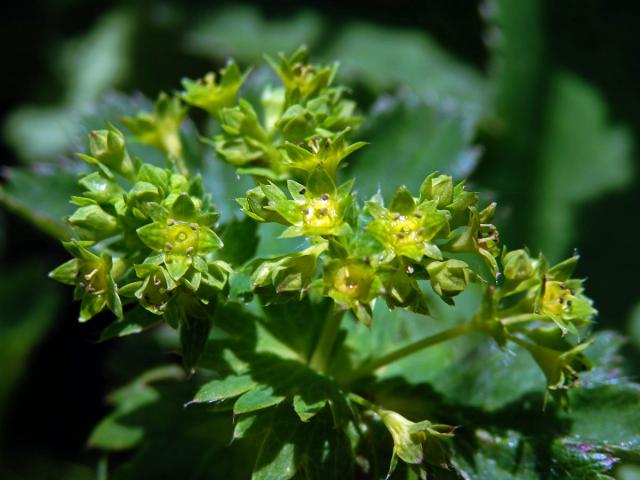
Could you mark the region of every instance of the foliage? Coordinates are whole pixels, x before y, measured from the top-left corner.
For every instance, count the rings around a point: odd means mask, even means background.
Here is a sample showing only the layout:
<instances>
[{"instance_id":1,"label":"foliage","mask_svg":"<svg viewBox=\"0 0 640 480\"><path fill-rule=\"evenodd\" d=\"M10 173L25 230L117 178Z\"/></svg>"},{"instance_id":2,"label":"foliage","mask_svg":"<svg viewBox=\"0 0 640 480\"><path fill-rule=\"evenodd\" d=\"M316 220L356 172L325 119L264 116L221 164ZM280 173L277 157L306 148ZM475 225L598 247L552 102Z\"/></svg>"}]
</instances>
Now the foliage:
<instances>
[{"instance_id":1,"label":"foliage","mask_svg":"<svg viewBox=\"0 0 640 480\"><path fill-rule=\"evenodd\" d=\"M500 218L498 206L457 180L471 172L481 152L471 144L479 128L500 136L500 122L519 129L527 122L514 107L512 54L519 52L518 39L496 54L496 84L446 54L428 39L392 30L383 32L386 48L376 52L366 46L380 31L367 24L349 25L325 51L345 64L313 62L306 47L266 59L273 72L238 66L260 59L255 42L224 43L246 35L232 25L261 29L269 54L303 40L314 43L323 23L305 14L291 23L310 27L289 30L287 39L277 37L282 29L254 18L252 10L234 9L216 20L229 34L210 33L206 22L189 36L188 48L201 53L238 49L237 60L196 80L183 79L183 90L160 94L154 104L113 97L88 134L87 149L77 155L85 163L63 162L43 171L15 169L0 192L2 202L63 242L72 258L52 271L50 277L73 286L81 320L117 318L101 332L102 341L146 331L167 349L179 350L184 369L172 364L148 370L111 395L112 412L95 427L88 444L107 455L109 478L357 478L606 478L617 461L639 462L638 407L640 389L620 371L617 335L592 331L596 313L582 279L574 275L578 255L556 263L570 239L563 234L578 203L625 182L630 140L624 131L606 125L600 99L586 86L568 75L554 75L540 156L548 163L562 163L565 176L579 170L580 160L610 154L620 168L597 177L597 185L568 187L549 168L536 177L547 193L534 220L536 247L548 241L552 261L528 249L503 247L493 217ZM337 82L347 81L379 94L405 82L409 91L379 97L367 115L357 108L351 89ZM517 31L518 14L499 1L495 11L507 42ZM586 129L591 140L581 156L570 147ZM515 135L504 143L517 151L527 144ZM62 186L46 193L43 173ZM528 66L538 72L537 57Z\"/></svg>"}]
</instances>

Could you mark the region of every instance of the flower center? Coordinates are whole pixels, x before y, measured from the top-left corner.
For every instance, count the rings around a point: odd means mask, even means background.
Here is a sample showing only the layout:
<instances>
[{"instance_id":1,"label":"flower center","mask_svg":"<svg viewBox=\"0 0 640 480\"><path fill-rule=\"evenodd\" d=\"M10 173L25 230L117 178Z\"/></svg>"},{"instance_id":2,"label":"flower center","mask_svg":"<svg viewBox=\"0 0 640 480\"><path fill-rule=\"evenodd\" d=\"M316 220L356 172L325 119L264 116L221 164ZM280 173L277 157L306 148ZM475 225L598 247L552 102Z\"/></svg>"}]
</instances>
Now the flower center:
<instances>
[{"instance_id":1,"label":"flower center","mask_svg":"<svg viewBox=\"0 0 640 480\"><path fill-rule=\"evenodd\" d=\"M337 213L332 201L327 195L322 197L308 200L306 204L302 210L303 214L303 222L305 226L315 229L322 228L329 228L335 225Z\"/></svg>"},{"instance_id":2,"label":"flower center","mask_svg":"<svg viewBox=\"0 0 640 480\"><path fill-rule=\"evenodd\" d=\"M555 315L559 315L571 310L574 297L570 289L562 282L548 280L545 283L545 290L542 301L542 307L544 311Z\"/></svg>"},{"instance_id":3,"label":"flower center","mask_svg":"<svg viewBox=\"0 0 640 480\"><path fill-rule=\"evenodd\" d=\"M399 215L392 221L390 230L392 242L396 247L401 247L419 244L424 241L424 230L421 226L420 219L414 215L407 216Z\"/></svg>"},{"instance_id":4,"label":"flower center","mask_svg":"<svg viewBox=\"0 0 640 480\"><path fill-rule=\"evenodd\" d=\"M199 225L194 223L178 222L174 222L172 225L168 226L167 237L167 241L165 248L168 253L183 255L190 255L197 250L199 238Z\"/></svg>"},{"instance_id":5,"label":"flower center","mask_svg":"<svg viewBox=\"0 0 640 480\"><path fill-rule=\"evenodd\" d=\"M373 278L372 273L367 265L353 264L349 264L341 267L336 271L334 279L334 288L340 292L354 299L365 299L371 286Z\"/></svg>"},{"instance_id":6,"label":"flower center","mask_svg":"<svg viewBox=\"0 0 640 480\"><path fill-rule=\"evenodd\" d=\"M87 292L93 294L100 294L105 291L107 284L107 274L105 265L95 262L89 262L81 267L79 275L79 286L83 288Z\"/></svg>"}]
</instances>

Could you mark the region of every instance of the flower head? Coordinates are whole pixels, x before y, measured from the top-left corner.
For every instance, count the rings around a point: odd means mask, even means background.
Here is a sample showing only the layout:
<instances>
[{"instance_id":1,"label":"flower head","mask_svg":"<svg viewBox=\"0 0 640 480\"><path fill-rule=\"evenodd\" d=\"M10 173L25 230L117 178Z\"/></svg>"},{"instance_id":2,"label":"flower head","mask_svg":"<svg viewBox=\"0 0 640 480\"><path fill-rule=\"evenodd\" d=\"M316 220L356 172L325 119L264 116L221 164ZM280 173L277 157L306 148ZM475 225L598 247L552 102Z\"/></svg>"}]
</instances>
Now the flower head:
<instances>
[{"instance_id":1,"label":"flower head","mask_svg":"<svg viewBox=\"0 0 640 480\"><path fill-rule=\"evenodd\" d=\"M118 317L122 317L122 307L115 282L112 275L113 260L111 256L105 253L99 256L88 250L89 242L70 241L64 243L65 248L74 258L66 262L50 272L49 276L54 279L66 284L75 286L74 298L81 301L79 321L83 322L88 320L107 307Z\"/></svg>"}]
</instances>

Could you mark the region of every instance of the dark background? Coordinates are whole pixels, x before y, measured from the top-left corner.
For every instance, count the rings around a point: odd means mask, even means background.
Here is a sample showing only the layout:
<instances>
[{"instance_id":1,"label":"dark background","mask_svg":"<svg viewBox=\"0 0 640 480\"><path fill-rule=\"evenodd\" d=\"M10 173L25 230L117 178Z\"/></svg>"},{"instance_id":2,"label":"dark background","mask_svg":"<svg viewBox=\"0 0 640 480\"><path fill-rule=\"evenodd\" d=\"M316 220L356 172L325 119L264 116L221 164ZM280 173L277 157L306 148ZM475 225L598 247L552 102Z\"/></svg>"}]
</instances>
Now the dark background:
<instances>
[{"instance_id":1,"label":"dark background","mask_svg":"<svg viewBox=\"0 0 640 480\"><path fill-rule=\"evenodd\" d=\"M0 462L14 463L35 453L60 462L92 462L84 447L89 430L106 411L105 395L112 386L103 360L118 347L111 344L94 344L101 321L80 326L74 321L78 306L71 303L71 293L62 287L58 292L58 317L29 357L28 372L9 398L2 434ZM607 101L611 119L629 126L636 138L640 132L640 56L638 26L640 3L587 0L543 1L543 26L548 69L557 66L581 76L598 89ZM55 49L68 39L87 32L98 17L110 8L104 2L62 1L16 2L2 16L0 34L1 53L0 102L3 116L25 102L46 104L56 102L62 88L53 63ZM589 292L601 313L599 326L625 331L631 309L638 300L637 273L640 269L637 228L640 191L636 174L632 187L609 194L580 208L576 246L582 255L581 273L590 275ZM262 12L266 17L280 17L304 7L321 11L333 25L355 19L365 19L382 24L424 30L458 58L484 71L489 57L483 40L484 28L474 2L443 0L423 2L404 1L346 2L314 1L307 2L285 1L260 3ZM172 5L183 14L165 29L145 22L146 2L133 3L140 19L135 36L134 55L135 73L116 86L126 92L140 91L152 97L158 90L174 88L183 76L198 76L212 67L209 61L184 54L179 48L178 35L201 13L221 4L212 2L176 2ZM12 275L28 262L45 272L66 259L65 253L57 243L14 215L0 210L4 246L0 250L0 275ZM20 161L8 144L0 143L0 157L4 165L17 165ZM492 159L490 153L476 174L480 181L491 185ZM152 57L145 54L153 43L162 44L162 52ZM30 290L21 291L19 302L30 302ZM631 363L638 360L632 348L626 349ZM526 181L515 168L512 174L515 181ZM512 202L518 204L517 187ZM0 371L13 366L1 365Z\"/></svg>"}]
</instances>

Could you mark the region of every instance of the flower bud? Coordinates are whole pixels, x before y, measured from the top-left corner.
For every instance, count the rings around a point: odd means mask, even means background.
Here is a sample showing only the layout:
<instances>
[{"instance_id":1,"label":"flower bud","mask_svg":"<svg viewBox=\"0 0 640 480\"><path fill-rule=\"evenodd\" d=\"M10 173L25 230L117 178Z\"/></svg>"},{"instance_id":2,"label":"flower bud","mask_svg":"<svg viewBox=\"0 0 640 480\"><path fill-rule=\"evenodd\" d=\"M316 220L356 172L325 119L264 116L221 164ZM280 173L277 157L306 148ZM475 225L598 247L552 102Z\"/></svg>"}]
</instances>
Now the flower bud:
<instances>
[{"instance_id":1,"label":"flower bud","mask_svg":"<svg viewBox=\"0 0 640 480\"><path fill-rule=\"evenodd\" d=\"M97 162L129 179L133 176L134 170L133 164L126 149L125 139L123 134L112 125L108 130L97 130L90 132L89 139L89 150L90 154Z\"/></svg>"},{"instance_id":2,"label":"flower bud","mask_svg":"<svg viewBox=\"0 0 640 480\"><path fill-rule=\"evenodd\" d=\"M73 298L81 300L79 321L83 322L88 320L107 307L119 318L123 317L122 307L112 275L118 275L117 271L122 269L121 262L114 262L110 255L105 254L98 256L87 249L82 242L73 241L64 243L65 247L74 258L50 272L49 276L63 283L77 286Z\"/></svg>"},{"instance_id":3,"label":"flower bud","mask_svg":"<svg viewBox=\"0 0 640 480\"><path fill-rule=\"evenodd\" d=\"M441 465L446 463L446 454L445 447L438 441L453 437L454 426L434 424L428 421L424 421L416 423L411 421L394 411L379 409L377 412L393 438L394 446L390 472L394 469L396 456L405 462L411 464L420 464L424 462L434 465Z\"/></svg>"},{"instance_id":4,"label":"flower bud","mask_svg":"<svg viewBox=\"0 0 640 480\"><path fill-rule=\"evenodd\" d=\"M506 279L517 282L521 282L529 278L533 275L534 271L533 261L526 251L521 249L508 252L503 258L503 273Z\"/></svg>"},{"instance_id":5,"label":"flower bud","mask_svg":"<svg viewBox=\"0 0 640 480\"><path fill-rule=\"evenodd\" d=\"M67 220L83 239L98 241L114 235L118 232L118 223L115 217L107 213L97 204L91 204L80 208Z\"/></svg>"},{"instance_id":6,"label":"flower bud","mask_svg":"<svg viewBox=\"0 0 640 480\"><path fill-rule=\"evenodd\" d=\"M433 290L446 301L451 298L463 292L471 282L477 282L481 281L480 277L470 269L467 263L460 260L452 259L444 261L433 261L427 265L427 269Z\"/></svg>"},{"instance_id":7,"label":"flower bud","mask_svg":"<svg viewBox=\"0 0 640 480\"><path fill-rule=\"evenodd\" d=\"M453 181L451 176L443 175L437 175L434 173L426 178L420 189L421 200L435 200L439 208L445 207L452 203L453 199Z\"/></svg>"},{"instance_id":8,"label":"flower bud","mask_svg":"<svg viewBox=\"0 0 640 480\"><path fill-rule=\"evenodd\" d=\"M183 80L182 84L185 90L182 94L183 100L189 104L204 109L212 115L217 116L222 108L231 107L236 101L238 91L246 78L247 74L242 75L237 65L231 61L221 72L219 84L216 81L216 75L213 73L209 73L202 79L194 81L187 79Z\"/></svg>"},{"instance_id":9,"label":"flower bud","mask_svg":"<svg viewBox=\"0 0 640 480\"><path fill-rule=\"evenodd\" d=\"M276 123L276 127L280 130L287 141L295 143L301 142L311 135L312 135L315 129L315 124L313 115L300 105L293 105L286 110L282 116Z\"/></svg>"}]
</instances>

